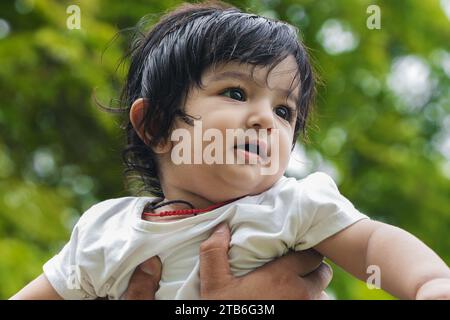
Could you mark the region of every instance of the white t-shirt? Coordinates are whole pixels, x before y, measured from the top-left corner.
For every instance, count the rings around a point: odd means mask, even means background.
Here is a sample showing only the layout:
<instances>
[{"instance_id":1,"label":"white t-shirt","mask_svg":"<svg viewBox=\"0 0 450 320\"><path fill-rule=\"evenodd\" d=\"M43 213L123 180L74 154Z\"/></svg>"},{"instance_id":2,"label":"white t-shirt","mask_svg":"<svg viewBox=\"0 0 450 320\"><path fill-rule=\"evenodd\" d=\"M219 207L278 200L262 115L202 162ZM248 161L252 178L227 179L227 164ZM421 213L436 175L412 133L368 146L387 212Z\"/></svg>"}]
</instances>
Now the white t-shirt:
<instances>
[{"instance_id":1,"label":"white t-shirt","mask_svg":"<svg viewBox=\"0 0 450 320\"><path fill-rule=\"evenodd\" d=\"M232 272L236 276L243 275L291 250L304 250L310 248L361 219L368 218L358 211L338 190L333 180L325 173L314 173L303 179L281 177L269 190L257 195L245 197L208 212L182 219L168 222L150 222L141 218L144 206L155 198L143 197L129 197L107 200L93 206L82 215L74 229L70 240L61 251L44 265L44 273L57 292L65 299L92 299L106 296L110 299L120 299L136 266L153 256L158 255L163 263L160 287L156 294L156 299L199 299L199 249L201 242L208 238L213 228L225 220L231 228L231 247L229 251L229 260Z\"/></svg>"}]
</instances>

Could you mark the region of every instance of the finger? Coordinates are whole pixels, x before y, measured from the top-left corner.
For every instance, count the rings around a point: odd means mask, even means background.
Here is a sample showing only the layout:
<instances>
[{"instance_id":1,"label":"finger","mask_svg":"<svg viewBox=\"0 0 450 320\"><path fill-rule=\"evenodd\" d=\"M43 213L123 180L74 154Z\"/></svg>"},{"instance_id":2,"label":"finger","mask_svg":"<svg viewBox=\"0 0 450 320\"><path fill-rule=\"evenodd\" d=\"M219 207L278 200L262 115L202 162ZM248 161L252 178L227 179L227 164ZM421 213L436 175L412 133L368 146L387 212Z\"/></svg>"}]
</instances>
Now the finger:
<instances>
[{"instance_id":1,"label":"finger","mask_svg":"<svg viewBox=\"0 0 450 320\"><path fill-rule=\"evenodd\" d=\"M328 294L324 291L320 294L319 293L319 298L318 296L317 300L331 300L331 299Z\"/></svg>"},{"instance_id":2,"label":"finger","mask_svg":"<svg viewBox=\"0 0 450 320\"><path fill-rule=\"evenodd\" d=\"M200 275L201 291L212 291L221 288L226 283L228 283L230 277L232 277L228 260L228 253L230 238L230 231L228 226L225 222L216 227L210 237L201 244L200 249Z\"/></svg>"},{"instance_id":3,"label":"finger","mask_svg":"<svg viewBox=\"0 0 450 320\"><path fill-rule=\"evenodd\" d=\"M159 257L154 256L141 264L136 268L129 282L128 288L123 296L123 299L128 300L152 300L155 298L155 294L159 287L159 283L161 276L161 272L162 268L161 263Z\"/></svg>"},{"instance_id":4,"label":"finger","mask_svg":"<svg viewBox=\"0 0 450 320\"><path fill-rule=\"evenodd\" d=\"M300 276L304 276L314 271L319 267L323 260L323 256L316 251L312 249L304 251L291 252L286 255L272 261L261 268L261 271L269 271L276 272L279 270L283 270L283 272L290 272L296 274Z\"/></svg>"},{"instance_id":5,"label":"finger","mask_svg":"<svg viewBox=\"0 0 450 320\"><path fill-rule=\"evenodd\" d=\"M327 264L323 262L316 270L306 276L302 278L306 287L310 297L313 299L320 297L322 293L328 286L331 281L332 277L332 271L331 267Z\"/></svg>"},{"instance_id":6,"label":"finger","mask_svg":"<svg viewBox=\"0 0 450 320\"><path fill-rule=\"evenodd\" d=\"M158 256L154 256L140 264L139 267L143 272L151 276L153 276L156 281L157 278L158 282L159 282L161 275L162 269L162 265L160 260Z\"/></svg>"}]
</instances>

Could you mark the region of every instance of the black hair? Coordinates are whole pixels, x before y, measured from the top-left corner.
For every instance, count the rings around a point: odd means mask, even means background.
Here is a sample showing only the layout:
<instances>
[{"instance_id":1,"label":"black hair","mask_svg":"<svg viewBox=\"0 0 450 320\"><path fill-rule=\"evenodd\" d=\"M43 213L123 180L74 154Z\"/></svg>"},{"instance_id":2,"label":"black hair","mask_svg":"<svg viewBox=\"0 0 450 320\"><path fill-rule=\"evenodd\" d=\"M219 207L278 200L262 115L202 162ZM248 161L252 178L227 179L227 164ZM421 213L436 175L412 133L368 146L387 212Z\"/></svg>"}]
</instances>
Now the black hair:
<instances>
[{"instance_id":1,"label":"black hair","mask_svg":"<svg viewBox=\"0 0 450 320\"><path fill-rule=\"evenodd\" d=\"M196 4L183 4L166 14L146 33L138 33L130 48L131 61L120 101L125 111L129 112L131 105L136 99L141 98L150 106L146 108L142 124L149 137L147 144L143 142L129 120L124 127L127 137L127 144L123 152L123 159L125 166L125 178L129 188L146 192L158 197L164 197L159 178L157 157L150 147L170 138L174 123L177 117L192 125L192 117L184 112L184 104L190 89L196 86L201 87L201 77L206 69L217 64L230 61L270 67L269 71L291 54L298 64L297 78L300 84L293 147L300 133L306 133L306 123L315 92L315 79L307 52L298 39L297 29L286 23L243 12L222 2L208 2ZM141 186L137 189L132 185L136 182Z\"/></svg>"}]
</instances>

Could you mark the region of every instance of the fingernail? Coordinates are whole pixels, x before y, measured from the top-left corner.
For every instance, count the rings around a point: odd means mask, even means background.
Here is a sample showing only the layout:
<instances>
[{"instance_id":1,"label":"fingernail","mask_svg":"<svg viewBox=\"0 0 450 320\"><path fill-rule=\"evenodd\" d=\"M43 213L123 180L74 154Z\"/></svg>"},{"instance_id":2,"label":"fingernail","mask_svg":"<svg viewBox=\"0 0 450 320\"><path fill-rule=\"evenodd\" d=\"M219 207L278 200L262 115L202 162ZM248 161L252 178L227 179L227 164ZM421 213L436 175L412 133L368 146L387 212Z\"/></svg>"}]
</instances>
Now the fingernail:
<instances>
[{"instance_id":1,"label":"fingernail","mask_svg":"<svg viewBox=\"0 0 450 320\"><path fill-rule=\"evenodd\" d=\"M156 275L157 271L157 267L155 262L153 261L149 262L147 262L140 265L140 269L145 273L151 276L152 276Z\"/></svg>"},{"instance_id":2,"label":"fingernail","mask_svg":"<svg viewBox=\"0 0 450 320\"><path fill-rule=\"evenodd\" d=\"M151 270L153 269L145 265L141 265L140 269L145 273L152 276L156 274L155 273L154 270Z\"/></svg>"},{"instance_id":3,"label":"fingernail","mask_svg":"<svg viewBox=\"0 0 450 320\"><path fill-rule=\"evenodd\" d=\"M323 270L327 270L325 271L330 275L328 276L333 276L333 270L329 264L325 262L322 263L327 267Z\"/></svg>"},{"instance_id":4,"label":"fingernail","mask_svg":"<svg viewBox=\"0 0 450 320\"><path fill-rule=\"evenodd\" d=\"M219 233L217 234L224 233L225 233L227 228L227 225L224 223L220 224L215 230L214 233Z\"/></svg>"}]
</instances>

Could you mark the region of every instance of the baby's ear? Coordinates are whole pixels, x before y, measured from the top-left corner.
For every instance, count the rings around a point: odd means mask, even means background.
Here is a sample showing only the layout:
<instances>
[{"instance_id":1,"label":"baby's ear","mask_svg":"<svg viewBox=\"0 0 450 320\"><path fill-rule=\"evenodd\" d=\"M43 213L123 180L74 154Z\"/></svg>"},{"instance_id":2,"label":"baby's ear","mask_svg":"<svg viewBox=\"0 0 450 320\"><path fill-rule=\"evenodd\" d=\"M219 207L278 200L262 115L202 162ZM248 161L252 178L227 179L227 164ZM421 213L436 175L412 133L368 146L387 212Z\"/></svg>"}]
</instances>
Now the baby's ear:
<instances>
[{"instance_id":1,"label":"baby's ear","mask_svg":"<svg viewBox=\"0 0 450 320\"><path fill-rule=\"evenodd\" d=\"M155 153L166 153L170 151L172 147L171 141L158 143L156 146L152 146L150 142L151 141L151 137L148 132L146 132L144 124L144 117L146 108L149 108L148 100L144 100L143 98L138 98L140 99L135 100L132 105L130 109L130 113L129 114L131 123L133 127L142 141L147 145L152 148Z\"/></svg>"},{"instance_id":2,"label":"baby's ear","mask_svg":"<svg viewBox=\"0 0 450 320\"><path fill-rule=\"evenodd\" d=\"M129 115L131 123L141 140L148 144L149 140L145 133L144 120L145 111L146 107L146 104L143 98L138 98L140 99L135 100L132 105L130 109Z\"/></svg>"}]
</instances>

